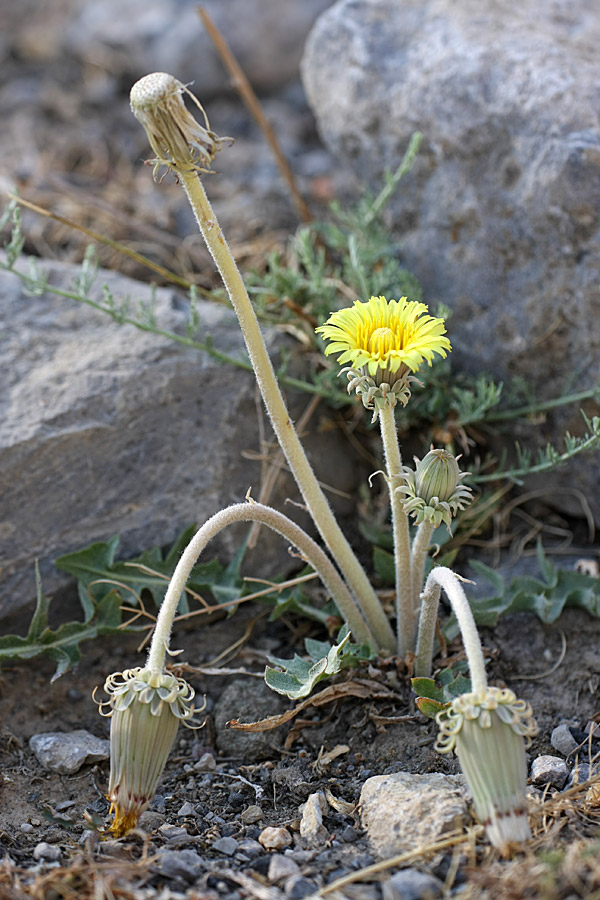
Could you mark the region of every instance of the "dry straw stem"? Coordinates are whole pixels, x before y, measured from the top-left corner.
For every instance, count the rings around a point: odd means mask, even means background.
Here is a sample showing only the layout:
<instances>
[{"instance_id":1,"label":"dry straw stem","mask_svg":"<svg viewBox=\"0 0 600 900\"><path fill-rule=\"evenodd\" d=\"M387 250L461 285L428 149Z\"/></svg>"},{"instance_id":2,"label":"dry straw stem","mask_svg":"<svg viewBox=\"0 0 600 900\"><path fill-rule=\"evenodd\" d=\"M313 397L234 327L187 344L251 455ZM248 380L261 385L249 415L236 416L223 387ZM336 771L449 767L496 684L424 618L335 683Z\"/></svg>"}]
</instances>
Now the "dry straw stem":
<instances>
[{"instance_id":1,"label":"dry straw stem","mask_svg":"<svg viewBox=\"0 0 600 900\"><path fill-rule=\"evenodd\" d=\"M155 166L166 165L173 171L182 184L208 248L218 268L238 318L252 365L276 435L314 522L352 590L375 638L374 647L391 652L396 642L389 622L364 570L339 526L312 469L292 423L261 333L258 320L247 293L243 280L210 204L198 173L206 170L223 141L197 122L184 106L181 93L187 90L179 81L164 73L153 73L135 84L131 92L132 110L145 129L156 155Z\"/></svg>"},{"instance_id":2,"label":"dry straw stem","mask_svg":"<svg viewBox=\"0 0 600 900\"><path fill-rule=\"evenodd\" d=\"M350 874L337 879L319 890L319 896L326 895L342 889L350 884L368 879L391 868L405 866L420 859L429 857L440 852L459 845L466 844L472 847L477 836L482 835L484 830L482 826L476 826L466 833L462 832L449 835L444 839L414 849L378 862Z\"/></svg>"},{"instance_id":3,"label":"dry straw stem","mask_svg":"<svg viewBox=\"0 0 600 900\"><path fill-rule=\"evenodd\" d=\"M63 224L120 253L129 257L159 275L166 280L188 291L192 286L191 282L121 243L113 240L66 217L61 216L19 196L10 192L6 195L14 202L42 216ZM212 298L211 293L197 286L196 291Z\"/></svg>"}]
</instances>

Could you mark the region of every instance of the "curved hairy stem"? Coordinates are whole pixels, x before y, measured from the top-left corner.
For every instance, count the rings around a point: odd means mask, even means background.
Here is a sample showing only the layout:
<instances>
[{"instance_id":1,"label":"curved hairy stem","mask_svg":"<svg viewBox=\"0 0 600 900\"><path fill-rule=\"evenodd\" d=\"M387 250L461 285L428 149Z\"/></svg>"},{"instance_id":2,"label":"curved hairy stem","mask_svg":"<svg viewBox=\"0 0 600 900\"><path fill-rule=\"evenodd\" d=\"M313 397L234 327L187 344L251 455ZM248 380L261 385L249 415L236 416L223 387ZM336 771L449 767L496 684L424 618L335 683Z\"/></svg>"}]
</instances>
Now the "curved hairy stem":
<instances>
[{"instance_id":1,"label":"curved hairy stem","mask_svg":"<svg viewBox=\"0 0 600 900\"><path fill-rule=\"evenodd\" d=\"M233 505L215 514L198 530L184 551L173 574L160 610L147 661L147 668L162 671L165 655L168 648L172 624L182 591L199 556L210 540L226 527L234 523L252 521L265 525L278 533L295 545L302 555L318 574L349 626L356 640L374 645L374 638L354 599L337 571L322 549L298 525L281 513L269 507L251 501Z\"/></svg>"},{"instance_id":2,"label":"curved hairy stem","mask_svg":"<svg viewBox=\"0 0 600 900\"><path fill-rule=\"evenodd\" d=\"M459 625L468 661L472 686L472 692L478 695L484 693L487 688L487 680L481 643L470 606L461 583L462 579L450 569L442 566L435 568L430 572L422 595L421 612L415 664L415 675L427 677L431 674L435 625L441 590L443 588L451 604Z\"/></svg>"}]
</instances>

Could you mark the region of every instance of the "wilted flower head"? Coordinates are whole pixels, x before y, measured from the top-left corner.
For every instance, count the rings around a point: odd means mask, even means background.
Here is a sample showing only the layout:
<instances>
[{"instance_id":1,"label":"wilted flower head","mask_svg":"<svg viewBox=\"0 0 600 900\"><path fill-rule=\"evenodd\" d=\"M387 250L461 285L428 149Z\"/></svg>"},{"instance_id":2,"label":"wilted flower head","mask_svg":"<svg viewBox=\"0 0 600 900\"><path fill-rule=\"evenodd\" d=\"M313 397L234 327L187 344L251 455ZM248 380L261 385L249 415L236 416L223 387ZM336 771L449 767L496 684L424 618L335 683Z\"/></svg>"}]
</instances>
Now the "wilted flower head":
<instances>
[{"instance_id":1,"label":"wilted flower head","mask_svg":"<svg viewBox=\"0 0 600 900\"><path fill-rule=\"evenodd\" d=\"M154 173L162 165L176 171L210 172L210 165L226 138L221 138L211 131L205 111L197 99L185 85L167 73L157 72L145 76L134 84L129 95L132 112L145 129L151 146L156 155ZM192 99L203 115L205 126L200 125L185 106L182 96L184 92Z\"/></svg>"},{"instance_id":2,"label":"wilted flower head","mask_svg":"<svg viewBox=\"0 0 600 900\"><path fill-rule=\"evenodd\" d=\"M444 319L429 316L427 305L403 297L397 301L379 297L371 297L367 302L355 301L352 307L333 312L325 324L315 330L331 342L325 350L326 355L339 353L338 362L352 364L347 370L349 383L348 391L356 390L366 408L373 409L375 420L379 409L386 405L393 407L399 402L406 405L410 396L409 382L416 380L409 374L417 372L425 360L430 366L435 352L445 357L452 347L445 333Z\"/></svg>"},{"instance_id":3,"label":"wilted flower head","mask_svg":"<svg viewBox=\"0 0 600 900\"><path fill-rule=\"evenodd\" d=\"M470 472L460 472L456 456L443 449L431 449L421 461L415 457L416 468L403 467L404 484L396 490L405 494L404 511L413 516L417 524L428 522L436 527L443 521L450 530L452 516L465 507L472 500L472 490L467 486L460 483Z\"/></svg>"},{"instance_id":4,"label":"wilted flower head","mask_svg":"<svg viewBox=\"0 0 600 900\"><path fill-rule=\"evenodd\" d=\"M520 699L510 690L489 687L481 694L470 693L461 695L436 717L440 732L435 748L440 754L455 750L472 795L476 814L485 827L490 842L505 854L510 843L526 841L531 835L526 794L527 769L525 748L538 730L529 704Z\"/></svg>"},{"instance_id":5,"label":"wilted flower head","mask_svg":"<svg viewBox=\"0 0 600 900\"><path fill-rule=\"evenodd\" d=\"M152 799L175 739L179 722L189 727L201 727L193 718L195 713L202 711L193 707L194 689L184 680L169 674L138 667L109 675L103 688L111 698L100 705L100 714L111 717L110 747L110 776L108 796L114 818L111 829L116 837L120 837L136 826L140 816Z\"/></svg>"}]
</instances>

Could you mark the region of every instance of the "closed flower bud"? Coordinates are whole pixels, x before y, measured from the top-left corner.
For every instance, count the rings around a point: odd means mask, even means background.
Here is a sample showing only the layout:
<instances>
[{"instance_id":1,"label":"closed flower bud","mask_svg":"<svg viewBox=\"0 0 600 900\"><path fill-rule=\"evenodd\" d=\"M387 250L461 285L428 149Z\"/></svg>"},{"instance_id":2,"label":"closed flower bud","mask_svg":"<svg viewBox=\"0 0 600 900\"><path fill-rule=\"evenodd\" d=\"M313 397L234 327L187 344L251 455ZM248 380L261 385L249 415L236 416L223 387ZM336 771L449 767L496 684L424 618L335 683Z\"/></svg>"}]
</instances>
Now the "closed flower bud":
<instances>
[{"instance_id":1,"label":"closed flower bud","mask_svg":"<svg viewBox=\"0 0 600 900\"><path fill-rule=\"evenodd\" d=\"M472 795L476 814L485 827L489 841L505 855L511 843L519 843L531 837L526 792L527 768L525 752L526 744L538 732L531 708L525 701L518 700L512 691L490 687L481 695L470 693L455 698L450 707L439 713L436 719L440 728L436 749L440 754L455 750Z\"/></svg>"},{"instance_id":2,"label":"closed flower bud","mask_svg":"<svg viewBox=\"0 0 600 900\"><path fill-rule=\"evenodd\" d=\"M434 449L429 451L423 459L418 463L415 474L416 494L428 504L436 496L440 502L447 502L452 498L458 483L460 472L457 460L451 453L443 449Z\"/></svg>"},{"instance_id":3,"label":"closed flower bud","mask_svg":"<svg viewBox=\"0 0 600 900\"><path fill-rule=\"evenodd\" d=\"M100 714L111 717L110 748L110 776L108 796L114 818L111 829L116 837L120 837L136 826L140 816L151 801L173 745L180 721L189 727L199 727L192 717L200 710L193 707L194 690L183 680L166 673L140 668L135 668L111 675L106 681L104 688L111 698L100 706Z\"/></svg>"},{"instance_id":4,"label":"closed flower bud","mask_svg":"<svg viewBox=\"0 0 600 900\"><path fill-rule=\"evenodd\" d=\"M463 509L472 500L472 490L461 482L469 473L459 471L457 458L444 449L433 449L421 460L415 457L416 471L406 466L402 470L405 483L396 490L404 495L404 510L407 515L412 515L417 524L427 522L436 528L444 521L449 531L452 518L458 511Z\"/></svg>"}]
</instances>

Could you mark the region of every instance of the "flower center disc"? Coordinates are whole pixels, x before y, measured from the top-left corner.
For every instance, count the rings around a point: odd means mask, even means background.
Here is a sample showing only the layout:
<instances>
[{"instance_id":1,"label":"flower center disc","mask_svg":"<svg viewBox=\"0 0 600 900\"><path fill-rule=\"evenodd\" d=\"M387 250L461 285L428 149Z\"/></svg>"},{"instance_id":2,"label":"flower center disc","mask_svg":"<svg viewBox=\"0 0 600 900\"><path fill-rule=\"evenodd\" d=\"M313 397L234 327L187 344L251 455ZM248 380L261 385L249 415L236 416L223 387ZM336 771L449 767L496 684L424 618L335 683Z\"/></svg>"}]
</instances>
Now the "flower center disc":
<instances>
[{"instance_id":1,"label":"flower center disc","mask_svg":"<svg viewBox=\"0 0 600 900\"><path fill-rule=\"evenodd\" d=\"M390 351L394 349L398 349L396 336L393 330L388 327L381 327L374 330L368 339L367 345L367 349L370 353L379 358L383 358Z\"/></svg>"}]
</instances>

